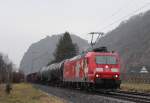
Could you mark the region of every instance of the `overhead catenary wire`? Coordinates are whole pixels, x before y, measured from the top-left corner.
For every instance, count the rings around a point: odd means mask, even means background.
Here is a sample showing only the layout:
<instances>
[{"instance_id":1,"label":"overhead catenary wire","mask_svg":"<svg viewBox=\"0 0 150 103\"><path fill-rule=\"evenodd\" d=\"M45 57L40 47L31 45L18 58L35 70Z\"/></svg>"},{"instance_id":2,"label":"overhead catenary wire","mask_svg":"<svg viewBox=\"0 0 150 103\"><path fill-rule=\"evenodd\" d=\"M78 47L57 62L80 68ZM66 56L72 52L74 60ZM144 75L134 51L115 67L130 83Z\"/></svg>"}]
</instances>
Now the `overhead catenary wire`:
<instances>
[{"instance_id":1,"label":"overhead catenary wire","mask_svg":"<svg viewBox=\"0 0 150 103\"><path fill-rule=\"evenodd\" d=\"M118 8L120 9L118 9L107 18L104 20L107 21L111 18L116 16L117 15L122 11L125 10L123 9L127 7L128 6L122 7L122 6Z\"/></svg>"},{"instance_id":2,"label":"overhead catenary wire","mask_svg":"<svg viewBox=\"0 0 150 103\"><path fill-rule=\"evenodd\" d=\"M117 23L121 21L127 17L134 14L135 13L145 8L150 5L150 2L147 3L141 7L135 10L129 14L124 16L121 18L117 20L116 20L113 22L107 25L100 29L100 31L101 31Z\"/></svg>"},{"instance_id":3,"label":"overhead catenary wire","mask_svg":"<svg viewBox=\"0 0 150 103\"><path fill-rule=\"evenodd\" d=\"M104 33L104 29L105 29L123 20L131 15L132 15L137 12L149 6L150 4L150 2L147 3L139 8L130 13L129 14L122 17L107 25L103 27L99 30L97 31L103 31ZM118 10L111 15L112 16L118 15L116 14L118 13L122 10ZM96 41L100 38L98 37L97 37Z\"/></svg>"}]
</instances>

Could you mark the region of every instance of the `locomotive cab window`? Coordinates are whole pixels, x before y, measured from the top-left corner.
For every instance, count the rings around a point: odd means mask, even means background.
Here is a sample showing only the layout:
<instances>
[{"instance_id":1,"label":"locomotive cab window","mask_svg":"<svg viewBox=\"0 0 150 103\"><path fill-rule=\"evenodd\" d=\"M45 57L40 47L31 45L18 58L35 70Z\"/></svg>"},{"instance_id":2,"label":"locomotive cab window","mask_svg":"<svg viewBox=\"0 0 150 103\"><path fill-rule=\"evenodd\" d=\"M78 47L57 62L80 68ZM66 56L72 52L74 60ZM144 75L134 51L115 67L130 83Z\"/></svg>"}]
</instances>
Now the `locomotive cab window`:
<instances>
[{"instance_id":1,"label":"locomotive cab window","mask_svg":"<svg viewBox=\"0 0 150 103\"><path fill-rule=\"evenodd\" d=\"M114 56L96 56L96 63L99 64L117 64L117 58Z\"/></svg>"}]
</instances>

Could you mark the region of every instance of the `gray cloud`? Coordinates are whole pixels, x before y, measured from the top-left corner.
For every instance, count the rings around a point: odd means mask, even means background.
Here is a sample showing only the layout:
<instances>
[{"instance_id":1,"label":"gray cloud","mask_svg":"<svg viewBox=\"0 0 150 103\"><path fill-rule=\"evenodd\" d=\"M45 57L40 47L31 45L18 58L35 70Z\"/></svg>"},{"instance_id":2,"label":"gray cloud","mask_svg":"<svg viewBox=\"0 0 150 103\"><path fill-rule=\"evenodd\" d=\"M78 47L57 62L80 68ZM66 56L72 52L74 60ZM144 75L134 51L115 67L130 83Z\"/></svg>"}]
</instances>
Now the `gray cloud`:
<instances>
[{"instance_id":1,"label":"gray cloud","mask_svg":"<svg viewBox=\"0 0 150 103\"><path fill-rule=\"evenodd\" d=\"M119 18L125 15L129 14L129 13L145 4L149 0L138 0L134 2L135 1L127 0L0 0L0 51L5 53L9 55L12 60L15 64L19 65L20 59L21 61L22 56L27 49L30 44L39 40L47 35L61 33L67 30L82 37L82 38L89 39L88 32L101 30L101 28ZM106 32L116 26L119 22L117 24L110 27L104 30L102 30ZM141 11L144 11L150 9L148 8L145 9Z\"/></svg>"}]
</instances>

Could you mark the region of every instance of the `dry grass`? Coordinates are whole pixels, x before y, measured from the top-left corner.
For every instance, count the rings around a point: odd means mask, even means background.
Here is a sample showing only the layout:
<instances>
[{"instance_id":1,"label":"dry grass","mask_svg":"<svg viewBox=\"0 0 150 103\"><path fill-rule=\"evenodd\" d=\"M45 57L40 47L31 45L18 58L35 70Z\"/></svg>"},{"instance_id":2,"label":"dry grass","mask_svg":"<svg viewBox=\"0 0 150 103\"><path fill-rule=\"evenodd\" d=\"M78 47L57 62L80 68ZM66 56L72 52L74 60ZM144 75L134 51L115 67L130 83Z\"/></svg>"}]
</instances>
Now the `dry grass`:
<instances>
[{"instance_id":1,"label":"dry grass","mask_svg":"<svg viewBox=\"0 0 150 103\"><path fill-rule=\"evenodd\" d=\"M130 91L141 92L150 92L150 84L134 83L124 83L122 84L121 85L121 89L126 91Z\"/></svg>"},{"instance_id":2,"label":"dry grass","mask_svg":"<svg viewBox=\"0 0 150 103\"><path fill-rule=\"evenodd\" d=\"M57 97L53 96L49 96L46 94L37 89L33 88L32 85L23 83L19 84L14 84L13 86L13 90L12 90L10 95L7 95L4 90L4 86L1 86L0 89L0 103L66 103L65 101Z\"/></svg>"}]
</instances>

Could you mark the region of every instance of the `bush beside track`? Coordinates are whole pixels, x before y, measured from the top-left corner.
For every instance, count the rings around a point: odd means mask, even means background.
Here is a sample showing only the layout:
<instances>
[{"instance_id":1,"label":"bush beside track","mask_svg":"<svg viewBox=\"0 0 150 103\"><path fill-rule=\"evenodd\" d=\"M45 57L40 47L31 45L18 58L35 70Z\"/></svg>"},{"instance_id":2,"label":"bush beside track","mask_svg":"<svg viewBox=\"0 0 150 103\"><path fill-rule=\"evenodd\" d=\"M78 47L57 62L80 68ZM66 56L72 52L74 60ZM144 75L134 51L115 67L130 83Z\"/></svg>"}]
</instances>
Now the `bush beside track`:
<instances>
[{"instance_id":1,"label":"bush beside track","mask_svg":"<svg viewBox=\"0 0 150 103\"><path fill-rule=\"evenodd\" d=\"M124 74L123 73L124 77L122 80L123 82L134 83L146 84L150 84L150 73L138 73L134 74L135 73L131 74Z\"/></svg>"},{"instance_id":2,"label":"bush beside track","mask_svg":"<svg viewBox=\"0 0 150 103\"><path fill-rule=\"evenodd\" d=\"M139 73L135 74L131 73L133 74L123 74L126 76L122 79L121 90L129 91L142 92L150 92L150 73Z\"/></svg>"},{"instance_id":3,"label":"bush beside track","mask_svg":"<svg viewBox=\"0 0 150 103\"><path fill-rule=\"evenodd\" d=\"M148 92L146 93L150 92L150 84L138 83L122 83L121 86L121 90L128 91L141 92Z\"/></svg>"}]
</instances>

